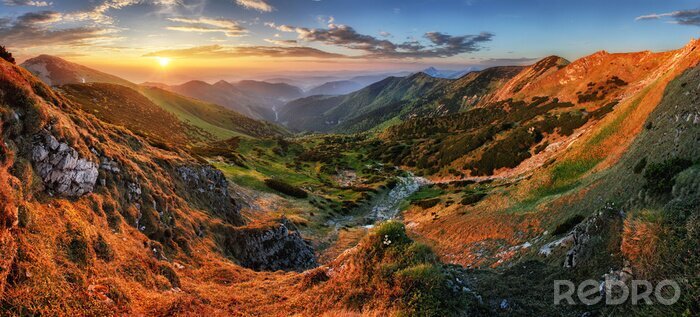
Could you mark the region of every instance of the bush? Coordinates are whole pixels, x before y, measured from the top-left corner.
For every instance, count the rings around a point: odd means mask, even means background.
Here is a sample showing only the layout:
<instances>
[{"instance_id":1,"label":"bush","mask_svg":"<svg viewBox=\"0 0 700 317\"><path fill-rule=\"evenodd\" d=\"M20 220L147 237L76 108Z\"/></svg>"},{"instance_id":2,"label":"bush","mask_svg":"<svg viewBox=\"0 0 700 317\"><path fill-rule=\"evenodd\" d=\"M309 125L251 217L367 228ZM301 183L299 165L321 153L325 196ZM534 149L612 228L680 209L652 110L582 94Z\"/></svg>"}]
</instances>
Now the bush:
<instances>
[{"instance_id":1,"label":"bush","mask_svg":"<svg viewBox=\"0 0 700 317\"><path fill-rule=\"evenodd\" d=\"M96 239L93 242L93 249L97 257L98 258L106 262L110 261L114 258L114 254L112 249L110 245L106 241L102 235L98 235Z\"/></svg>"},{"instance_id":2,"label":"bush","mask_svg":"<svg viewBox=\"0 0 700 317\"><path fill-rule=\"evenodd\" d=\"M644 177L646 181L645 188L654 194L661 195L670 193L673 187L674 179L677 174L691 166L692 162L686 159L680 158L672 158L660 163L653 163L649 164L644 173Z\"/></svg>"},{"instance_id":3,"label":"bush","mask_svg":"<svg viewBox=\"0 0 700 317\"><path fill-rule=\"evenodd\" d=\"M633 171L635 174L639 174L643 171L647 164L647 160L646 157L644 157L633 167Z\"/></svg>"},{"instance_id":4,"label":"bush","mask_svg":"<svg viewBox=\"0 0 700 317\"><path fill-rule=\"evenodd\" d=\"M581 215L577 214L569 218L562 223L560 224L553 230L552 235L558 235L562 234L567 233L577 225L582 222L585 218Z\"/></svg>"},{"instance_id":5,"label":"bush","mask_svg":"<svg viewBox=\"0 0 700 317\"><path fill-rule=\"evenodd\" d=\"M1 58L13 64L16 64L16 62L14 58L10 52L8 51L7 50L5 46L0 46L0 58Z\"/></svg>"},{"instance_id":6,"label":"bush","mask_svg":"<svg viewBox=\"0 0 700 317\"><path fill-rule=\"evenodd\" d=\"M83 235L77 232L70 232L69 234L71 237L66 247L66 255L69 260L77 264L85 266L90 263L90 258L89 247L88 242Z\"/></svg>"},{"instance_id":7,"label":"bush","mask_svg":"<svg viewBox=\"0 0 700 317\"><path fill-rule=\"evenodd\" d=\"M470 193L465 195L461 201L461 205L472 205L477 203L487 196L487 194L483 193Z\"/></svg>"},{"instance_id":8,"label":"bush","mask_svg":"<svg viewBox=\"0 0 700 317\"><path fill-rule=\"evenodd\" d=\"M431 208L437 205L441 201L440 198L435 198L431 199L425 199L411 202L412 205L415 205L425 209Z\"/></svg>"},{"instance_id":9,"label":"bush","mask_svg":"<svg viewBox=\"0 0 700 317\"><path fill-rule=\"evenodd\" d=\"M180 286L180 281L179 277L175 271L169 265L163 264L159 266L159 274L165 277L170 283L173 288L179 288Z\"/></svg>"},{"instance_id":10,"label":"bush","mask_svg":"<svg viewBox=\"0 0 700 317\"><path fill-rule=\"evenodd\" d=\"M294 197L303 199L308 197L308 193L301 188L297 187L278 179L266 179L264 182L266 186L272 189L280 192L287 195Z\"/></svg>"}]
</instances>

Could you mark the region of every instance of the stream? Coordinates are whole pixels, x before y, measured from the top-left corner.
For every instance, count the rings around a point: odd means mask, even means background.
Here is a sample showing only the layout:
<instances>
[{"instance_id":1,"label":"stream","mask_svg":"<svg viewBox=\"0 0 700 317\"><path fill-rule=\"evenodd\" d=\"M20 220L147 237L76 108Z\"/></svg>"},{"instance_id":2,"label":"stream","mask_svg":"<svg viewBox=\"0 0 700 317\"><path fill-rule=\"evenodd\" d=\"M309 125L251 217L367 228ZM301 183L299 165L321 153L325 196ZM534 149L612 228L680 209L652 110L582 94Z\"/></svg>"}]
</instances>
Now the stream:
<instances>
[{"instance_id":1,"label":"stream","mask_svg":"<svg viewBox=\"0 0 700 317\"><path fill-rule=\"evenodd\" d=\"M335 227L336 230L344 226L362 226L366 228L371 228L378 222L384 221L395 218L400 211L400 206L403 201L414 193L419 190L421 186L429 184L430 181L422 177L417 177L410 174L411 175L397 178L397 184L392 189L378 193L369 203L360 207L354 211L352 215L341 217L328 221L327 224Z\"/></svg>"},{"instance_id":2,"label":"stream","mask_svg":"<svg viewBox=\"0 0 700 317\"><path fill-rule=\"evenodd\" d=\"M273 105L272 109L274 113L275 117L275 121L276 123L279 119L279 114L277 109L277 105L275 105L277 104Z\"/></svg>"}]
</instances>

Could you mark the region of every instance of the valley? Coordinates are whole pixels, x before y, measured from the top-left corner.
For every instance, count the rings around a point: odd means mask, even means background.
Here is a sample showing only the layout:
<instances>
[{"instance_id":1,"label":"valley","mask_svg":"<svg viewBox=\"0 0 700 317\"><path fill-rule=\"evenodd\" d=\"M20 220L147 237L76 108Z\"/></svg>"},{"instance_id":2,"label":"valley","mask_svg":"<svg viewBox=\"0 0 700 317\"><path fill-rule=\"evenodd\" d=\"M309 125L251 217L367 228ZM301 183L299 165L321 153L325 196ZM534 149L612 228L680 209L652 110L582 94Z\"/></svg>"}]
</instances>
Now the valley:
<instances>
[{"instance_id":1,"label":"valley","mask_svg":"<svg viewBox=\"0 0 700 317\"><path fill-rule=\"evenodd\" d=\"M18 66L0 59L0 103L3 143L0 147L0 195L3 199L0 232L0 308L11 315L52 315L52 309L74 315L240 315L575 316L622 315L689 316L699 311L698 248L700 185L700 41L694 40L679 49L662 52L609 53L602 51L571 61L552 55L525 66L498 66L452 73L425 72L346 82L333 81L309 90L324 93L312 95L290 84L251 81L209 83L195 80L180 85L140 84L44 54ZM677 304L666 306L551 305L552 281L564 279L578 282L592 278L604 288L606 281L627 279L626 274L654 280L674 278L684 291Z\"/></svg>"}]
</instances>

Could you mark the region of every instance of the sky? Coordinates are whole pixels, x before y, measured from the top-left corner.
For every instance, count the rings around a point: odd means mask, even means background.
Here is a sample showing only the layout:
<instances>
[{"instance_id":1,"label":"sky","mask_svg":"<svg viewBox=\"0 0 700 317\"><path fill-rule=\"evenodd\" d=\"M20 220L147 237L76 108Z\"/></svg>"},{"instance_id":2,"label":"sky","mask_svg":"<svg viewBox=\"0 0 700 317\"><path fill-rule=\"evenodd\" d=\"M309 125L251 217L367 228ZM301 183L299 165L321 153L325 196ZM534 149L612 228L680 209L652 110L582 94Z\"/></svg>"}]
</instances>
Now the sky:
<instances>
[{"instance_id":1,"label":"sky","mask_svg":"<svg viewBox=\"0 0 700 317\"><path fill-rule=\"evenodd\" d=\"M134 82L157 81L173 83L197 78L210 81L304 75L404 71L413 71L432 66L442 69L527 64L551 54L573 60L600 50L619 52L648 50L659 51L679 48L700 33L700 4L696 1L674 0L581 0L577 1L541 0L225 0L0 0L0 44L9 48L20 61L41 54L50 54L121 76Z\"/></svg>"}]
</instances>

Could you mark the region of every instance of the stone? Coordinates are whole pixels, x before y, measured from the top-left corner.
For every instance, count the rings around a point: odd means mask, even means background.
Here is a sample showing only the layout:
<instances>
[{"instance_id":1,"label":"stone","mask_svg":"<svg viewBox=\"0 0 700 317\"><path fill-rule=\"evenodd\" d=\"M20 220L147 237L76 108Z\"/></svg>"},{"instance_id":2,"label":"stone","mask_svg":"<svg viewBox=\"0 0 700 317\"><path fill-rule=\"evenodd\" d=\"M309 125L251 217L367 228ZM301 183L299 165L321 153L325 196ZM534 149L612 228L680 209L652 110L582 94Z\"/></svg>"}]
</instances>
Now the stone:
<instances>
[{"instance_id":1,"label":"stone","mask_svg":"<svg viewBox=\"0 0 700 317\"><path fill-rule=\"evenodd\" d=\"M249 228L245 227L235 228L227 236L226 248L235 258L239 260L241 265L259 271L274 271L278 270L293 271L303 271L318 266L312 247L305 241L297 231L290 231L287 227L292 225L283 219L282 222L267 226Z\"/></svg>"},{"instance_id":2,"label":"stone","mask_svg":"<svg viewBox=\"0 0 700 317\"><path fill-rule=\"evenodd\" d=\"M67 144L59 141L46 130L44 130L36 135L33 143L32 154L31 158L38 175L40 176L46 188L49 192L68 197L78 197L93 191L98 175L98 165L87 159L79 156L78 152Z\"/></svg>"},{"instance_id":3,"label":"stone","mask_svg":"<svg viewBox=\"0 0 700 317\"><path fill-rule=\"evenodd\" d=\"M206 210L211 210L213 213L232 225L243 225L244 222L240 214L241 205L231 197L228 189L229 184L223 173L219 170L209 165L185 165L177 168L177 172L185 186L185 194L193 199L188 200L193 203L201 205L197 206Z\"/></svg>"}]
</instances>

